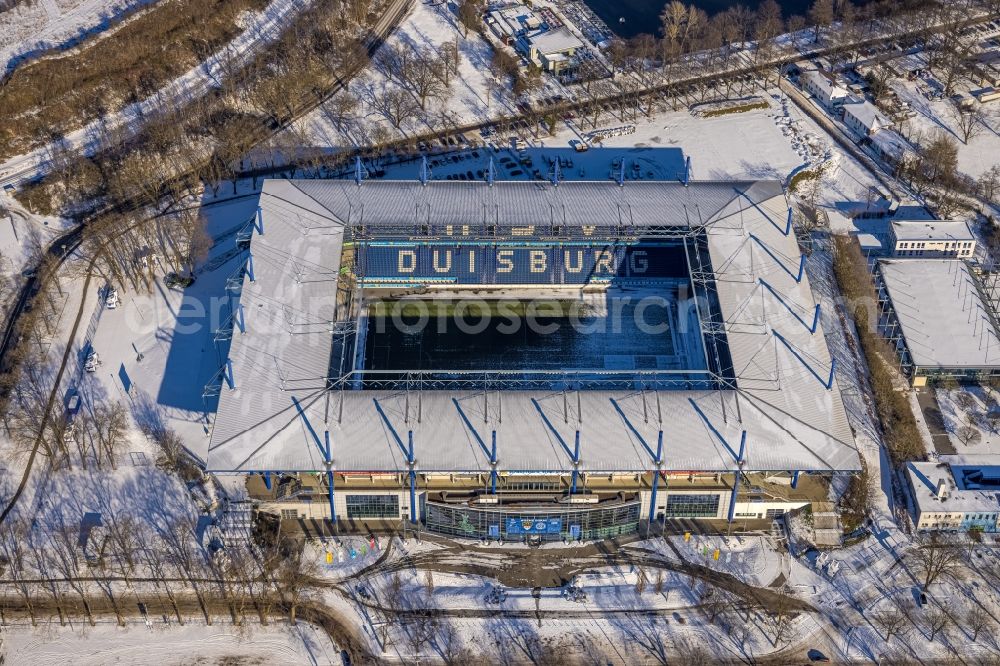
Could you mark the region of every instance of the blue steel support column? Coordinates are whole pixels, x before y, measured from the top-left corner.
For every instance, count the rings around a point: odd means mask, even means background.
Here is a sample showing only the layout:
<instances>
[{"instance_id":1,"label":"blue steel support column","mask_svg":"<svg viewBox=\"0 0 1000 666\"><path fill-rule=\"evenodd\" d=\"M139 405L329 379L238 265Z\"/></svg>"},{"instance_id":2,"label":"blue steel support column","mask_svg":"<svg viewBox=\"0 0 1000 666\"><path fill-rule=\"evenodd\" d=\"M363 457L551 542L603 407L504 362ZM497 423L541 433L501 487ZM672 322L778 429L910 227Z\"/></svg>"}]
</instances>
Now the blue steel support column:
<instances>
[{"instance_id":1,"label":"blue steel support column","mask_svg":"<svg viewBox=\"0 0 1000 666\"><path fill-rule=\"evenodd\" d=\"M655 514L657 499L658 484L662 462L663 432L661 429L658 435L657 449L655 462L656 466L653 476L651 487L651 496L649 512L649 523L652 524L655 519Z\"/></svg>"},{"instance_id":2,"label":"blue steel support column","mask_svg":"<svg viewBox=\"0 0 1000 666\"><path fill-rule=\"evenodd\" d=\"M416 482L416 477L414 469L415 460L414 455L413 434L410 430L408 433L408 457L409 469L410 491L410 503L411 523L417 523L416 490L415 486Z\"/></svg>"},{"instance_id":3,"label":"blue steel support column","mask_svg":"<svg viewBox=\"0 0 1000 666\"><path fill-rule=\"evenodd\" d=\"M255 282L253 256L251 251L248 255L247 272L251 283Z\"/></svg>"},{"instance_id":4,"label":"blue steel support column","mask_svg":"<svg viewBox=\"0 0 1000 666\"><path fill-rule=\"evenodd\" d=\"M571 486L570 493L571 495L576 493L576 489L578 476L578 470L580 458L580 431L576 430L573 460L573 466Z\"/></svg>"},{"instance_id":5,"label":"blue steel support column","mask_svg":"<svg viewBox=\"0 0 1000 666\"><path fill-rule=\"evenodd\" d=\"M738 469L734 475L733 485L728 512L728 523L733 523L735 512L735 508L740 478L740 472Z\"/></svg>"},{"instance_id":6,"label":"blue steel support column","mask_svg":"<svg viewBox=\"0 0 1000 666\"><path fill-rule=\"evenodd\" d=\"M330 519L332 524L336 524L336 512L334 498L334 475L332 469L332 451L331 440L329 431L325 431L325 460L327 471L328 493L328 497L330 512Z\"/></svg>"},{"instance_id":7,"label":"blue steel support column","mask_svg":"<svg viewBox=\"0 0 1000 666\"><path fill-rule=\"evenodd\" d=\"M491 485L490 489L492 495L496 495L497 472L496 468L497 462L497 455L496 432L495 429L492 433L492 441L491 456L490 460L491 464Z\"/></svg>"},{"instance_id":8,"label":"blue steel support column","mask_svg":"<svg viewBox=\"0 0 1000 666\"><path fill-rule=\"evenodd\" d=\"M683 183L685 187L688 186L690 176L691 164L691 156L687 156L685 163L685 169Z\"/></svg>"},{"instance_id":9,"label":"blue steel support column","mask_svg":"<svg viewBox=\"0 0 1000 666\"><path fill-rule=\"evenodd\" d=\"M328 498L331 518L330 519L332 524L336 524L337 520L334 497L334 475L331 469L327 471L328 491Z\"/></svg>"},{"instance_id":10,"label":"blue steel support column","mask_svg":"<svg viewBox=\"0 0 1000 666\"><path fill-rule=\"evenodd\" d=\"M262 214L262 209L259 205L257 208L256 215L255 227L259 235L264 235L264 230Z\"/></svg>"},{"instance_id":11,"label":"blue steel support column","mask_svg":"<svg viewBox=\"0 0 1000 666\"><path fill-rule=\"evenodd\" d=\"M794 470L791 482L791 487L792 489L796 489L798 483L800 471L798 470Z\"/></svg>"},{"instance_id":12,"label":"blue steel support column","mask_svg":"<svg viewBox=\"0 0 1000 666\"><path fill-rule=\"evenodd\" d=\"M235 389L235 383L232 363L230 358L227 357L225 365L224 377L230 389L231 390Z\"/></svg>"},{"instance_id":13,"label":"blue steel support column","mask_svg":"<svg viewBox=\"0 0 1000 666\"><path fill-rule=\"evenodd\" d=\"M651 526L655 522L655 516L657 495L658 483L660 475L659 469L654 470L651 486L651 496L648 521Z\"/></svg>"},{"instance_id":14,"label":"blue steel support column","mask_svg":"<svg viewBox=\"0 0 1000 666\"><path fill-rule=\"evenodd\" d=\"M241 302L237 307L237 315L236 322L238 326L241 333L245 334L246 330L244 312L244 308Z\"/></svg>"},{"instance_id":15,"label":"blue steel support column","mask_svg":"<svg viewBox=\"0 0 1000 666\"><path fill-rule=\"evenodd\" d=\"M272 488L271 474L270 471L264 471L263 475L265 486L267 490L271 490Z\"/></svg>"},{"instance_id":16,"label":"blue steel support column","mask_svg":"<svg viewBox=\"0 0 1000 666\"><path fill-rule=\"evenodd\" d=\"M742 432L739 454L737 461L737 469L734 475L733 487L730 502L728 513L728 522L733 522L735 514L735 507L738 491L742 470L744 458L746 442L746 431Z\"/></svg>"}]
</instances>

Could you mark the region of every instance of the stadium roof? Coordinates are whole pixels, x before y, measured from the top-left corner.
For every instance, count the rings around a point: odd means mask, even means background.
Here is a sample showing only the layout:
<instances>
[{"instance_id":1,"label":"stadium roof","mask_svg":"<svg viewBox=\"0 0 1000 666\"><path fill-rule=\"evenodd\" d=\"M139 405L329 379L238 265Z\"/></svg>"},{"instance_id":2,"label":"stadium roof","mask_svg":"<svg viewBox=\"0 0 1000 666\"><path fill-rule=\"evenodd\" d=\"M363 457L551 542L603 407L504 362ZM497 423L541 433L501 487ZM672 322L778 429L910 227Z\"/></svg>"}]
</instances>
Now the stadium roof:
<instances>
[{"instance_id":1,"label":"stadium roof","mask_svg":"<svg viewBox=\"0 0 1000 666\"><path fill-rule=\"evenodd\" d=\"M978 289L976 278L971 274L966 263L956 259L901 259L880 261L879 266L881 276L894 310L913 365L925 369L1000 368L1000 339L988 306L983 301Z\"/></svg>"},{"instance_id":2,"label":"stadium roof","mask_svg":"<svg viewBox=\"0 0 1000 666\"><path fill-rule=\"evenodd\" d=\"M566 472L573 467L568 451L580 432L582 471L651 470L659 431L664 431L664 471L734 470L741 437L746 433L745 470L852 471L860 465L822 330L812 326L816 308L793 233L786 233L787 205L780 183L768 181L714 182L630 182L621 187L613 182L499 182L495 184L452 182L376 182L266 180L260 200L262 233L253 233L254 280L244 275L241 296L247 333L234 333L229 354L234 370L235 389L223 386L207 457L207 469L217 472L306 471L325 469L320 445L329 432L335 470L401 472L408 468L402 449L411 431L418 471L476 472L490 469L484 447L496 432L500 471ZM706 225L708 249L738 389L720 391L583 391L566 396L560 391L326 391L333 325L340 317L337 298L345 228L363 221L366 228L412 220L421 205L429 205L434 223L468 224L486 216L521 225L541 224L557 211L570 224L618 226L620 209L630 210L635 225Z\"/></svg>"}]
</instances>

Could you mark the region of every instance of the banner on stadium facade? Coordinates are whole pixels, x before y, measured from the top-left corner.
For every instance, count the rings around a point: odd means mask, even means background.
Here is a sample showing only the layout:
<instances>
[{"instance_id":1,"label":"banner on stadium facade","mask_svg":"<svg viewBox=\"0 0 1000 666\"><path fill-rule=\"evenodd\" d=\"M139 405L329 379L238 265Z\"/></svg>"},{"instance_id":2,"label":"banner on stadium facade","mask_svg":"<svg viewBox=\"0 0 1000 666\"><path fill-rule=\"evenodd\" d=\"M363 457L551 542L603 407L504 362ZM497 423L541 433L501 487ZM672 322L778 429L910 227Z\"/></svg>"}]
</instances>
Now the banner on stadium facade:
<instances>
[{"instance_id":1,"label":"banner on stadium facade","mask_svg":"<svg viewBox=\"0 0 1000 666\"><path fill-rule=\"evenodd\" d=\"M525 535L558 534L562 531L562 518L529 518L531 517L517 518L510 517L506 519L506 531L508 535Z\"/></svg>"}]
</instances>

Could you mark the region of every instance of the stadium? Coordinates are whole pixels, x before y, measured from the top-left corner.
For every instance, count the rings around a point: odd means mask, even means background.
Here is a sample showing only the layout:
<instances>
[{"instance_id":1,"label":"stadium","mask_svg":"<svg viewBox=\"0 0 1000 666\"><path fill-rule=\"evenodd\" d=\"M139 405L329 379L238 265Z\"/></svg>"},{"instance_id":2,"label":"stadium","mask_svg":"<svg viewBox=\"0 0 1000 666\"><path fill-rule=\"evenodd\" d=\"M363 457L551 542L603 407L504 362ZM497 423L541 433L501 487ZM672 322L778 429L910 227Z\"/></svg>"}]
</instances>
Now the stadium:
<instances>
[{"instance_id":1,"label":"stadium","mask_svg":"<svg viewBox=\"0 0 1000 666\"><path fill-rule=\"evenodd\" d=\"M762 521L826 498L829 478L861 467L822 326L825 313L814 299L782 186L776 181L563 181L541 182L270 180L263 184L257 215L244 234L246 259L227 284L233 312L220 334L230 345L213 386L219 400L205 467L216 474L248 474L247 488L265 512L345 531L407 526L458 537L538 541L606 538L685 520Z\"/></svg>"}]
</instances>

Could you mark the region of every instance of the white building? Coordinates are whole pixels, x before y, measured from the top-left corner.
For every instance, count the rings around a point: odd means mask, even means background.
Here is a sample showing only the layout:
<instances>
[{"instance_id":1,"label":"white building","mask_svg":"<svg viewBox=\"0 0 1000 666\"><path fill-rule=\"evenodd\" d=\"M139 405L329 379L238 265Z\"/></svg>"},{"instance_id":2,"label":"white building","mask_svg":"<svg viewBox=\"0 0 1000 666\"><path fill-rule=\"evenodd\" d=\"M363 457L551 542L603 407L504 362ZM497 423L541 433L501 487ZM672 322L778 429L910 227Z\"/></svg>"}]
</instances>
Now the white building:
<instances>
[{"instance_id":1,"label":"white building","mask_svg":"<svg viewBox=\"0 0 1000 666\"><path fill-rule=\"evenodd\" d=\"M813 70L801 73L799 80L801 87L815 97L825 107L830 110L840 107L846 102L849 96L849 91L837 83L834 75L820 70Z\"/></svg>"},{"instance_id":2,"label":"white building","mask_svg":"<svg viewBox=\"0 0 1000 666\"><path fill-rule=\"evenodd\" d=\"M529 60L543 70L558 74L571 67L573 57L584 45L569 29L564 26L551 30L546 30L524 35L519 43Z\"/></svg>"},{"instance_id":3,"label":"white building","mask_svg":"<svg viewBox=\"0 0 1000 666\"><path fill-rule=\"evenodd\" d=\"M891 129L892 123L875 105L867 101L856 103L843 104L844 116L844 123L856 134L863 137L869 137L884 129Z\"/></svg>"},{"instance_id":4,"label":"white building","mask_svg":"<svg viewBox=\"0 0 1000 666\"><path fill-rule=\"evenodd\" d=\"M900 166L913 151L909 143L893 129L882 129L867 137L867 142L876 156L887 164L894 166Z\"/></svg>"},{"instance_id":5,"label":"white building","mask_svg":"<svg viewBox=\"0 0 1000 666\"><path fill-rule=\"evenodd\" d=\"M907 464L907 477L913 494L915 511L915 522L918 529L937 531L959 531L980 530L986 532L997 532L1000 518L1000 460L997 456L956 456L941 456L940 462L912 462Z\"/></svg>"},{"instance_id":6,"label":"white building","mask_svg":"<svg viewBox=\"0 0 1000 666\"><path fill-rule=\"evenodd\" d=\"M893 220L890 225L890 235L889 242L891 254L897 257L918 257L935 258L946 257L971 258L975 253L976 239L966 221L957 220L950 221L942 220Z\"/></svg>"}]
</instances>

